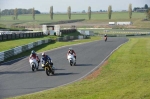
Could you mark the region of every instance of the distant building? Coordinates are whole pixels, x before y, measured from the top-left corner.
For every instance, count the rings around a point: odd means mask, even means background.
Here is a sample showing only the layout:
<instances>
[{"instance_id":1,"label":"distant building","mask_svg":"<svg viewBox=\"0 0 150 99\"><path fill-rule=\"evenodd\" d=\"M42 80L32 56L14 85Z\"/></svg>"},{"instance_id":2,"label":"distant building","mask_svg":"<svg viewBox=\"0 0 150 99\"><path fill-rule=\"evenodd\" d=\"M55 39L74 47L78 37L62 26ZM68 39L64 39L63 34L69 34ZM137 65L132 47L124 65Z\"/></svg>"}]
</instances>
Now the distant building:
<instances>
[{"instance_id":1,"label":"distant building","mask_svg":"<svg viewBox=\"0 0 150 99\"><path fill-rule=\"evenodd\" d=\"M109 25L115 25L115 22L109 22Z\"/></svg>"},{"instance_id":2,"label":"distant building","mask_svg":"<svg viewBox=\"0 0 150 99\"><path fill-rule=\"evenodd\" d=\"M128 21L130 22L109 22L109 25L132 25L132 22Z\"/></svg>"},{"instance_id":3,"label":"distant building","mask_svg":"<svg viewBox=\"0 0 150 99\"><path fill-rule=\"evenodd\" d=\"M116 25L132 25L132 22L117 22Z\"/></svg>"},{"instance_id":4,"label":"distant building","mask_svg":"<svg viewBox=\"0 0 150 99\"><path fill-rule=\"evenodd\" d=\"M136 12L146 12L148 10L146 9L137 9Z\"/></svg>"}]
</instances>

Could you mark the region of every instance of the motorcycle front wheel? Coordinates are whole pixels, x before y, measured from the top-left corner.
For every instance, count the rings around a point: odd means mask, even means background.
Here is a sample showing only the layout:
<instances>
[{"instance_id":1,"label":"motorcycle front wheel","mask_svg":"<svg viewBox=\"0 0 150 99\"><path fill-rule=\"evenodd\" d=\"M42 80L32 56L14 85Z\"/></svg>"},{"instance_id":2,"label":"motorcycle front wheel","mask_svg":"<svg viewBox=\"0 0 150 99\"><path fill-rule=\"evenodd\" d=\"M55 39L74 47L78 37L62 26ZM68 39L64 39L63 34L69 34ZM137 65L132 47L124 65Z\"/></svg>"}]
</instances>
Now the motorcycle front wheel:
<instances>
[{"instance_id":1,"label":"motorcycle front wheel","mask_svg":"<svg viewBox=\"0 0 150 99\"><path fill-rule=\"evenodd\" d=\"M72 60L70 60L70 66L74 65L73 64Z\"/></svg>"},{"instance_id":2,"label":"motorcycle front wheel","mask_svg":"<svg viewBox=\"0 0 150 99\"><path fill-rule=\"evenodd\" d=\"M32 66L32 70L34 73L35 68L36 67Z\"/></svg>"},{"instance_id":3,"label":"motorcycle front wheel","mask_svg":"<svg viewBox=\"0 0 150 99\"><path fill-rule=\"evenodd\" d=\"M47 76L50 76L50 72L49 67L45 67L45 71Z\"/></svg>"}]
</instances>

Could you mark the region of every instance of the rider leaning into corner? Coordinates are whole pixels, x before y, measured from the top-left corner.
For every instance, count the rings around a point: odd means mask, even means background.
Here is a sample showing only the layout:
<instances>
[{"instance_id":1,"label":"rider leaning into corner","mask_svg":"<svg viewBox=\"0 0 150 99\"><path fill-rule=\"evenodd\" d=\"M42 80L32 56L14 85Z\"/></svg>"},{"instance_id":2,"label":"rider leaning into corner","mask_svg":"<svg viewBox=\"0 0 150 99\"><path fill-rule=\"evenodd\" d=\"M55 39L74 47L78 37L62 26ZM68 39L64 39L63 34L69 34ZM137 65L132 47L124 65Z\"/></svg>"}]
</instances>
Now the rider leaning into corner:
<instances>
[{"instance_id":1,"label":"rider leaning into corner","mask_svg":"<svg viewBox=\"0 0 150 99\"><path fill-rule=\"evenodd\" d=\"M47 55L46 55L44 51L42 54L42 56L41 60L42 64L45 64L45 62L49 61L50 64L52 64L52 68L54 69L53 63L51 58ZM44 68L44 66L41 67Z\"/></svg>"},{"instance_id":2,"label":"rider leaning into corner","mask_svg":"<svg viewBox=\"0 0 150 99\"><path fill-rule=\"evenodd\" d=\"M73 54L76 61L76 55L75 51L71 48L70 47L67 53L67 57L69 53L70 54ZM67 59L68 61L68 58Z\"/></svg>"},{"instance_id":3,"label":"rider leaning into corner","mask_svg":"<svg viewBox=\"0 0 150 99\"><path fill-rule=\"evenodd\" d=\"M35 51L33 50L32 50L30 55L29 60L32 58L36 59L38 63L39 66L40 60Z\"/></svg>"}]
</instances>

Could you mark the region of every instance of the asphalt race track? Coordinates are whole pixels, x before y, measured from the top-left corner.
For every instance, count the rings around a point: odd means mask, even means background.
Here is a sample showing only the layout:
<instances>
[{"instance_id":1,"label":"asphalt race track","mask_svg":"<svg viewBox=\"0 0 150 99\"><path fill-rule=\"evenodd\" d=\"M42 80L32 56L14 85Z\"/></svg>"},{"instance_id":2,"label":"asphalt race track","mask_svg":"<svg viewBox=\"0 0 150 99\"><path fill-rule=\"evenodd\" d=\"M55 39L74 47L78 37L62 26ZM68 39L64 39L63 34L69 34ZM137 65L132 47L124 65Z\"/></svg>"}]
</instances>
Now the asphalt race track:
<instances>
[{"instance_id":1,"label":"asphalt race track","mask_svg":"<svg viewBox=\"0 0 150 99\"><path fill-rule=\"evenodd\" d=\"M76 51L77 55L77 65L75 66L70 66L67 60L66 56L69 46L60 48L46 52L52 59L55 67L56 68L55 73L55 75L51 76L47 76L44 70L40 67L39 70L40 71L32 72L27 57L22 59L20 59L2 64L0 66L0 99L5 98L21 95L27 94L44 90L60 86L78 80L83 77L89 73L101 63L112 51L122 44L128 41L128 39L124 37L110 37L107 42L104 42L103 40L82 44L70 46ZM41 55L38 56L41 57Z\"/></svg>"}]
</instances>

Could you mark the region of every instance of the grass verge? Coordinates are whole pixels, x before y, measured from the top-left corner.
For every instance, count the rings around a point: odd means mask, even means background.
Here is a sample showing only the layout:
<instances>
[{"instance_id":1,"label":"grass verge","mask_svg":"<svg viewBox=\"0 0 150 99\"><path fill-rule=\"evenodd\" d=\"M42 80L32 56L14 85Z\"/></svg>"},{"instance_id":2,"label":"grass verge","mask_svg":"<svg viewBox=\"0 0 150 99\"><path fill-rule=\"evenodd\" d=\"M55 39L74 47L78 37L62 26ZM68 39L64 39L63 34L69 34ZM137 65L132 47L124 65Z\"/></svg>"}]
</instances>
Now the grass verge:
<instances>
[{"instance_id":1,"label":"grass verge","mask_svg":"<svg viewBox=\"0 0 150 99\"><path fill-rule=\"evenodd\" d=\"M49 90L32 94L22 96L11 98L8 99L50 99L48 98L55 99L150 99L150 82L149 84L150 78L150 58L149 60L150 52L150 40L147 36L147 38L130 38L130 41L125 44L121 47L116 52L112 54L105 65L100 67L99 75L96 76L89 79L86 78L81 81L78 81L74 83L70 84L66 86L59 87Z\"/></svg>"},{"instance_id":2,"label":"grass verge","mask_svg":"<svg viewBox=\"0 0 150 99\"><path fill-rule=\"evenodd\" d=\"M0 52L3 51L11 49L15 47L25 45L29 43L38 41L39 40L49 39L53 39L57 37L55 36L39 36L41 37L30 38L26 38L16 39L10 40L0 41L0 47L1 45L0 50Z\"/></svg>"}]
</instances>

